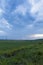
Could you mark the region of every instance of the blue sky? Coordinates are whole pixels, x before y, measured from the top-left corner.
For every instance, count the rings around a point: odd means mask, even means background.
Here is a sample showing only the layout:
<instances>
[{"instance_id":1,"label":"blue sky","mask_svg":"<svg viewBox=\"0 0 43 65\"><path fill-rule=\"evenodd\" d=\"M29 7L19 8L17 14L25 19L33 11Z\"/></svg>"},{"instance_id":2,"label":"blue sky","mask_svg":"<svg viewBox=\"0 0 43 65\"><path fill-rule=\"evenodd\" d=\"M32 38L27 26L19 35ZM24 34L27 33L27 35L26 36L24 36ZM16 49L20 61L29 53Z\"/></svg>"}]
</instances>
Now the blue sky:
<instances>
[{"instance_id":1,"label":"blue sky","mask_svg":"<svg viewBox=\"0 0 43 65\"><path fill-rule=\"evenodd\" d=\"M38 39L43 38L43 0L0 0L0 39L3 39L1 38L6 39L4 38L11 39L28 39L26 40L33 39Z\"/></svg>"}]
</instances>

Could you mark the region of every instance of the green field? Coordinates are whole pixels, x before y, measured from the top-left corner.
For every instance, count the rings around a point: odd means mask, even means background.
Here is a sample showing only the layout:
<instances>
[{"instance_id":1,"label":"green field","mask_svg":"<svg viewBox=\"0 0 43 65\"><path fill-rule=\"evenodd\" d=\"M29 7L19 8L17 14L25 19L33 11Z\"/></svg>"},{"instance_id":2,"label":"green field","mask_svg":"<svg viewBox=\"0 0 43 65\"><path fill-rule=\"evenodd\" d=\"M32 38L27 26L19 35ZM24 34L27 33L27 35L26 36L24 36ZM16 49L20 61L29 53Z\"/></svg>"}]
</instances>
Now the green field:
<instances>
[{"instance_id":1,"label":"green field","mask_svg":"<svg viewBox=\"0 0 43 65\"><path fill-rule=\"evenodd\" d=\"M43 40L0 40L0 65L43 65Z\"/></svg>"}]
</instances>

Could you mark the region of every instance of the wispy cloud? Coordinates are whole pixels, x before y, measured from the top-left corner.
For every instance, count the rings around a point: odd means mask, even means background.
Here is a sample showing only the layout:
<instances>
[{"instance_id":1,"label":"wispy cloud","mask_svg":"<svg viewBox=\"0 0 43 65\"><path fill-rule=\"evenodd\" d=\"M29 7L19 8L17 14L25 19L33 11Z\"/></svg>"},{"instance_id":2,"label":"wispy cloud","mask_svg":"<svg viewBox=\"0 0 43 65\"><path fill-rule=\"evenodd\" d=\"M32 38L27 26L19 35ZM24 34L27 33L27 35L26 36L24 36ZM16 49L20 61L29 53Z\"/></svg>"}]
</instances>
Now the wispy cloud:
<instances>
[{"instance_id":1,"label":"wispy cloud","mask_svg":"<svg viewBox=\"0 0 43 65\"><path fill-rule=\"evenodd\" d=\"M20 3L17 7L16 5L16 10L15 8L13 12L12 10L13 15L14 13L19 14L20 14L24 16L25 16L27 12L29 13L31 5L29 5L31 4L27 2L29 1L25 0L21 5Z\"/></svg>"},{"instance_id":2,"label":"wispy cloud","mask_svg":"<svg viewBox=\"0 0 43 65\"><path fill-rule=\"evenodd\" d=\"M35 1L33 5L34 6L32 6L30 11L31 15L35 16L35 14L37 18L35 19L42 19L43 17L43 0L38 0L40 1L36 3Z\"/></svg>"},{"instance_id":3,"label":"wispy cloud","mask_svg":"<svg viewBox=\"0 0 43 65\"><path fill-rule=\"evenodd\" d=\"M0 16L3 12L3 11L0 7Z\"/></svg>"},{"instance_id":4,"label":"wispy cloud","mask_svg":"<svg viewBox=\"0 0 43 65\"><path fill-rule=\"evenodd\" d=\"M10 29L8 30L12 29L12 25L9 23L8 22L6 19L2 18L0 21L0 27L8 29L6 28Z\"/></svg>"},{"instance_id":5,"label":"wispy cloud","mask_svg":"<svg viewBox=\"0 0 43 65\"><path fill-rule=\"evenodd\" d=\"M1 30L0 31L0 36L8 35L7 34L5 31Z\"/></svg>"},{"instance_id":6,"label":"wispy cloud","mask_svg":"<svg viewBox=\"0 0 43 65\"><path fill-rule=\"evenodd\" d=\"M33 21L32 20L34 26L38 21L39 23L39 19L40 21L43 20L43 0L35 1L37 0L26 0L26 3L24 0L24 3L20 5L19 4L13 12L11 13L16 14L18 14L16 15L20 14L24 16L24 17L28 14L26 13L31 13L27 15L32 15L30 16L36 19Z\"/></svg>"},{"instance_id":7,"label":"wispy cloud","mask_svg":"<svg viewBox=\"0 0 43 65\"><path fill-rule=\"evenodd\" d=\"M21 5L20 4L17 8L16 6L16 10L13 12L18 13L24 15L26 14L26 10L25 6Z\"/></svg>"}]
</instances>

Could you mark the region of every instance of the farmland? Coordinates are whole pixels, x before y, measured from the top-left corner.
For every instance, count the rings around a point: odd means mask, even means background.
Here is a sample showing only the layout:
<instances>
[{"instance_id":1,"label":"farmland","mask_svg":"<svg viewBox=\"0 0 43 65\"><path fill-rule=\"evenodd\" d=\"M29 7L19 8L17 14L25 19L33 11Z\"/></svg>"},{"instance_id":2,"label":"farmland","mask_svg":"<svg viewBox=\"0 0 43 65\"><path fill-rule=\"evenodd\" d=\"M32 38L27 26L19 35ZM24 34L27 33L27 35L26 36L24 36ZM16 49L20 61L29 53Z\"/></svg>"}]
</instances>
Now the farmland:
<instances>
[{"instance_id":1,"label":"farmland","mask_svg":"<svg viewBox=\"0 0 43 65\"><path fill-rule=\"evenodd\" d=\"M43 40L0 40L0 65L43 65Z\"/></svg>"}]
</instances>

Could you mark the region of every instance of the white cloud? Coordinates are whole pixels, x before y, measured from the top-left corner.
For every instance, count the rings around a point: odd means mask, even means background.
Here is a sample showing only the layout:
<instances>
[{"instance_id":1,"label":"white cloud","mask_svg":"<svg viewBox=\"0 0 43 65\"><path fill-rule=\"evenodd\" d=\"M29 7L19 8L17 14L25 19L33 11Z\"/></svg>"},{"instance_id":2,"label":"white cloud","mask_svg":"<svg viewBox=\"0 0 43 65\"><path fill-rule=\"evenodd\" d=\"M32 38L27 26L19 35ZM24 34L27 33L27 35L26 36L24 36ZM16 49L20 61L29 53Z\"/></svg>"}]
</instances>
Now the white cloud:
<instances>
[{"instance_id":1,"label":"white cloud","mask_svg":"<svg viewBox=\"0 0 43 65\"><path fill-rule=\"evenodd\" d=\"M11 13L15 14L13 13L18 13L24 16L25 16L27 12L29 12L31 7L30 3L26 0L24 2L24 3L21 4L16 7L16 9Z\"/></svg>"},{"instance_id":2,"label":"white cloud","mask_svg":"<svg viewBox=\"0 0 43 65\"><path fill-rule=\"evenodd\" d=\"M3 11L0 7L0 15Z\"/></svg>"},{"instance_id":3,"label":"white cloud","mask_svg":"<svg viewBox=\"0 0 43 65\"><path fill-rule=\"evenodd\" d=\"M18 5L13 13L18 13L24 15L26 14L26 9L24 5L19 5L19 7Z\"/></svg>"},{"instance_id":4,"label":"white cloud","mask_svg":"<svg viewBox=\"0 0 43 65\"><path fill-rule=\"evenodd\" d=\"M11 30L12 29L12 25L9 23L8 22L6 19L2 18L0 21L0 28L3 28Z\"/></svg>"},{"instance_id":5,"label":"white cloud","mask_svg":"<svg viewBox=\"0 0 43 65\"><path fill-rule=\"evenodd\" d=\"M32 15L37 13L39 11L40 7L40 6L41 5L37 4L35 5L31 8L30 12Z\"/></svg>"},{"instance_id":6,"label":"white cloud","mask_svg":"<svg viewBox=\"0 0 43 65\"><path fill-rule=\"evenodd\" d=\"M27 2L31 4L33 6L35 4L35 0L27 0Z\"/></svg>"},{"instance_id":7,"label":"white cloud","mask_svg":"<svg viewBox=\"0 0 43 65\"><path fill-rule=\"evenodd\" d=\"M27 12L31 14L29 15L32 15L34 18L36 15L36 19L41 19L39 20L43 19L43 0L37 0L39 1L35 0L27 0L22 4L17 6L16 9L11 13L15 14L13 13L19 13L23 15L26 15Z\"/></svg>"},{"instance_id":8,"label":"white cloud","mask_svg":"<svg viewBox=\"0 0 43 65\"><path fill-rule=\"evenodd\" d=\"M43 34L35 34L28 36L33 39L38 39L43 38Z\"/></svg>"},{"instance_id":9,"label":"white cloud","mask_svg":"<svg viewBox=\"0 0 43 65\"><path fill-rule=\"evenodd\" d=\"M19 12L20 13L20 12L24 14L29 11L29 7L30 7L30 12L31 14L34 14L38 12L41 10L41 8L43 8L43 0L38 0L37 3L36 0L26 0L25 4L24 3L16 7L16 9L15 12ZM30 6L31 6L31 7Z\"/></svg>"},{"instance_id":10,"label":"white cloud","mask_svg":"<svg viewBox=\"0 0 43 65\"><path fill-rule=\"evenodd\" d=\"M30 13L34 18L35 16L35 20L33 22L33 26L37 23L43 21L43 0L39 0L38 2L34 2L37 0L30 0L31 4L33 1L33 4L31 8Z\"/></svg>"},{"instance_id":11,"label":"white cloud","mask_svg":"<svg viewBox=\"0 0 43 65\"><path fill-rule=\"evenodd\" d=\"M26 40L30 40L41 39L43 38L43 34L28 34L30 35L26 35L21 39Z\"/></svg>"},{"instance_id":12,"label":"white cloud","mask_svg":"<svg viewBox=\"0 0 43 65\"><path fill-rule=\"evenodd\" d=\"M43 20L43 0L39 0L40 1L36 3L34 2L35 3L31 8L30 13L32 16L36 16L35 19L36 17L36 21L34 22L38 22L40 19L40 21Z\"/></svg>"},{"instance_id":13,"label":"white cloud","mask_svg":"<svg viewBox=\"0 0 43 65\"><path fill-rule=\"evenodd\" d=\"M0 31L0 36L3 36L7 34L5 31L1 30Z\"/></svg>"}]
</instances>

